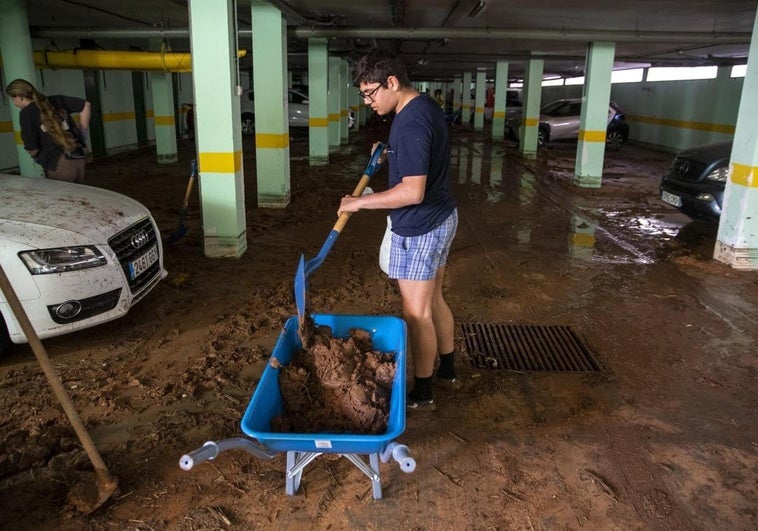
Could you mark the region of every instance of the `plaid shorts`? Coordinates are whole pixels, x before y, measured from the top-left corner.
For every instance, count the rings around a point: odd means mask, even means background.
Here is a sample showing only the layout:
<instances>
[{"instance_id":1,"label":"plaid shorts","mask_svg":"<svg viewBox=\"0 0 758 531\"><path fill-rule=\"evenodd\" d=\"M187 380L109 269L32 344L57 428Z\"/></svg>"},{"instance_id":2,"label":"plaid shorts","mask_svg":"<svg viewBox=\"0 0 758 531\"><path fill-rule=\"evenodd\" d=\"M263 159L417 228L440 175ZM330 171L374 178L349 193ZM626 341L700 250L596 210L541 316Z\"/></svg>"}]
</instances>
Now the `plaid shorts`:
<instances>
[{"instance_id":1,"label":"plaid shorts","mask_svg":"<svg viewBox=\"0 0 758 531\"><path fill-rule=\"evenodd\" d=\"M408 280L431 280L435 278L438 269L446 264L452 241L455 235L458 223L457 208L444 222L430 232L419 236L405 237L392 233L388 278Z\"/></svg>"}]
</instances>

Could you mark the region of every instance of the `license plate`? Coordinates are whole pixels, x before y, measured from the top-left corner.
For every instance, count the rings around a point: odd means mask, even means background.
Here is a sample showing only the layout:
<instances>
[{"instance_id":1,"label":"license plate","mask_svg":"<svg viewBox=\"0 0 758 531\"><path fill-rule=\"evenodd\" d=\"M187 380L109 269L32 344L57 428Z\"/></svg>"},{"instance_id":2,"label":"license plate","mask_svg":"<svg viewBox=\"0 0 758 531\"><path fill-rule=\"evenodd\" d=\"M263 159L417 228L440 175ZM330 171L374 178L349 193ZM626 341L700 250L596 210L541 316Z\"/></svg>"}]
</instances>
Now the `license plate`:
<instances>
[{"instance_id":1,"label":"license plate","mask_svg":"<svg viewBox=\"0 0 758 531\"><path fill-rule=\"evenodd\" d=\"M676 207L682 207L682 202L681 197L670 193L666 191L662 191L661 199L665 202L672 205Z\"/></svg>"},{"instance_id":2,"label":"license plate","mask_svg":"<svg viewBox=\"0 0 758 531\"><path fill-rule=\"evenodd\" d=\"M158 249L156 244L147 251L147 252L128 264L130 280L133 280L143 273L158 260Z\"/></svg>"}]
</instances>

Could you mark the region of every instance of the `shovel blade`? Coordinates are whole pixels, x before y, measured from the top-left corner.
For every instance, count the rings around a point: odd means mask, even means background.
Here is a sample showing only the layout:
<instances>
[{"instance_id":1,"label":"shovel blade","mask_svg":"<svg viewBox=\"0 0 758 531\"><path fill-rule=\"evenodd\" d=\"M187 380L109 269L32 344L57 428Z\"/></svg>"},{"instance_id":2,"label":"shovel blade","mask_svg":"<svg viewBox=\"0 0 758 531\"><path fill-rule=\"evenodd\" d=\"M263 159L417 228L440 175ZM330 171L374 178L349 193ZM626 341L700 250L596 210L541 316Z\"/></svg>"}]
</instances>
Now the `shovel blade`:
<instances>
[{"instance_id":1,"label":"shovel blade","mask_svg":"<svg viewBox=\"0 0 758 531\"><path fill-rule=\"evenodd\" d=\"M298 315L299 322L302 323L305 315L306 307L306 285L307 281L305 271L305 262L304 255L301 256L296 272L294 286L294 292Z\"/></svg>"}]
</instances>

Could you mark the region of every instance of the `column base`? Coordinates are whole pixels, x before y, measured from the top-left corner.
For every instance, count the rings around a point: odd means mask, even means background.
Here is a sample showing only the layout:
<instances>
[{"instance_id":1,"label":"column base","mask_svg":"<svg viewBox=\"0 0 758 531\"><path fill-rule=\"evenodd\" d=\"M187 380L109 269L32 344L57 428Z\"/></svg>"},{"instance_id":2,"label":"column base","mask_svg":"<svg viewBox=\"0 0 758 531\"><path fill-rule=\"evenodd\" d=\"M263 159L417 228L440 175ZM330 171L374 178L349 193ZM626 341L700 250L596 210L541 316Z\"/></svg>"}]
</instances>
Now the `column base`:
<instances>
[{"instance_id":1,"label":"column base","mask_svg":"<svg viewBox=\"0 0 758 531\"><path fill-rule=\"evenodd\" d=\"M735 269L742 270L758 270L758 248L736 248L730 245L717 240L714 251L713 258L718 261L726 264Z\"/></svg>"},{"instance_id":2,"label":"column base","mask_svg":"<svg viewBox=\"0 0 758 531\"><path fill-rule=\"evenodd\" d=\"M204 255L211 258L238 258L242 256L247 249L246 231L244 231L236 237L222 236L204 236Z\"/></svg>"},{"instance_id":3,"label":"column base","mask_svg":"<svg viewBox=\"0 0 758 531\"><path fill-rule=\"evenodd\" d=\"M171 164L179 161L177 152L172 154L157 154L157 164Z\"/></svg>"},{"instance_id":4,"label":"column base","mask_svg":"<svg viewBox=\"0 0 758 531\"><path fill-rule=\"evenodd\" d=\"M263 208L285 208L290 204L291 200L291 192L287 192L286 196L264 195L258 195L258 207Z\"/></svg>"},{"instance_id":5,"label":"column base","mask_svg":"<svg viewBox=\"0 0 758 531\"><path fill-rule=\"evenodd\" d=\"M573 184L579 187L584 188L601 188L602 178L601 176L577 175L574 179Z\"/></svg>"},{"instance_id":6,"label":"column base","mask_svg":"<svg viewBox=\"0 0 758 531\"><path fill-rule=\"evenodd\" d=\"M312 156L310 157L309 158L309 165L312 166L319 166L328 165L329 161L329 157L327 156Z\"/></svg>"}]
</instances>

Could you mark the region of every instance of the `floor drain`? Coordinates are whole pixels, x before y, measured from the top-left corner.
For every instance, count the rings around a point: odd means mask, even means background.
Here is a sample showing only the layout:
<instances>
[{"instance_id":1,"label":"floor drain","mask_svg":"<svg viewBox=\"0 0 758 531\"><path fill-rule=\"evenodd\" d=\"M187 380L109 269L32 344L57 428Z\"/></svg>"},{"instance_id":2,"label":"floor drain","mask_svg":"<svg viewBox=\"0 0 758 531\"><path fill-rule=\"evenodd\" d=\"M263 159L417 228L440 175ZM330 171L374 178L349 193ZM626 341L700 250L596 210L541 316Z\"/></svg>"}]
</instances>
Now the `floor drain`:
<instances>
[{"instance_id":1,"label":"floor drain","mask_svg":"<svg viewBox=\"0 0 758 531\"><path fill-rule=\"evenodd\" d=\"M548 325L523 325L472 323L462 323L461 327L465 340L465 345L473 368L484 369L524 371L576 372L597 372L603 370L585 342L568 326Z\"/></svg>"}]
</instances>

